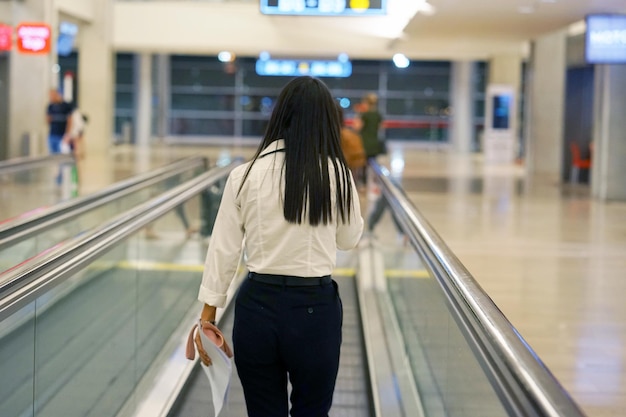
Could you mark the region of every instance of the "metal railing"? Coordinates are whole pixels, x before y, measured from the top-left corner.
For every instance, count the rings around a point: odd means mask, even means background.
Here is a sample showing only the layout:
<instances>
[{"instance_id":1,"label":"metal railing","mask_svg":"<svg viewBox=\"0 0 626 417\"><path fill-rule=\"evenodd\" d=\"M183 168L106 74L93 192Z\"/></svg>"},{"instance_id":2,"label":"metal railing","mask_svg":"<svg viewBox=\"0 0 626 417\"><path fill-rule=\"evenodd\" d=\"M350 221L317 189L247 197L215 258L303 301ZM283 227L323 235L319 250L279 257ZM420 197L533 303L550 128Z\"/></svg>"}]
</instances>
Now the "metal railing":
<instances>
[{"instance_id":1,"label":"metal railing","mask_svg":"<svg viewBox=\"0 0 626 417\"><path fill-rule=\"evenodd\" d=\"M121 241L205 190L211 185L228 174L233 168L242 162L238 160L225 167L213 169L142 204L124 213L89 233L72 239L51 250L43 252L11 270L4 276L0 275L0 322L42 294L61 283L105 253Z\"/></svg>"},{"instance_id":2,"label":"metal railing","mask_svg":"<svg viewBox=\"0 0 626 417\"><path fill-rule=\"evenodd\" d=\"M43 232L88 211L104 205L110 202L155 184L175 175L186 172L195 167L199 169L206 169L209 165L205 157L198 157L185 158L163 167L154 170L116 183L106 189L81 197L76 198L39 210L31 210L24 216L18 216L0 224L0 249L12 246L35 235Z\"/></svg>"},{"instance_id":3,"label":"metal railing","mask_svg":"<svg viewBox=\"0 0 626 417\"><path fill-rule=\"evenodd\" d=\"M74 159L71 155L65 154L57 154L41 157L26 157L14 158L2 161L0 161L0 175L20 171L28 170L37 167L50 164L73 163Z\"/></svg>"},{"instance_id":4,"label":"metal railing","mask_svg":"<svg viewBox=\"0 0 626 417\"><path fill-rule=\"evenodd\" d=\"M396 217L403 225L412 245L420 255L443 292L467 341L503 405L512 416L554 416L581 417L586 416L566 391L494 303L415 206L390 179L387 170L375 162L369 163L380 184L382 191Z\"/></svg>"}]
</instances>

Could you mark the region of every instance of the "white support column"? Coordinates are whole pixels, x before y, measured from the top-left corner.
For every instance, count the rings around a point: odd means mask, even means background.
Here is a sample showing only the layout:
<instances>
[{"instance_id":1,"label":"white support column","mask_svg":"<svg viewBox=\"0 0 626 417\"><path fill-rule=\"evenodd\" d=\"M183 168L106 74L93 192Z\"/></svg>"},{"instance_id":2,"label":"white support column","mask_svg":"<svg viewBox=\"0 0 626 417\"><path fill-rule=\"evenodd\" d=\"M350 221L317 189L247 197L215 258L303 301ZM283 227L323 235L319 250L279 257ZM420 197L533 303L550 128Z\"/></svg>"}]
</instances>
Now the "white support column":
<instances>
[{"instance_id":1,"label":"white support column","mask_svg":"<svg viewBox=\"0 0 626 417\"><path fill-rule=\"evenodd\" d=\"M86 22L79 27L78 40L79 50L78 73L78 98L81 109L89 118L84 134L85 160L79 162L79 168L81 179L81 184L88 184L90 189L97 190L110 184L113 180L113 172L110 168L109 151L113 143L113 131L115 84L115 57L112 46L112 25L114 0L101 0L92 2L94 19L90 22ZM86 188L81 192L90 192Z\"/></svg>"},{"instance_id":2,"label":"white support column","mask_svg":"<svg viewBox=\"0 0 626 417\"><path fill-rule=\"evenodd\" d=\"M566 69L566 42L567 34L566 30L559 30L534 41L532 51L527 82L528 86L526 94L527 106L527 114L525 120L525 128L526 160L527 172L532 175L539 175L560 182L562 170L563 135L564 102Z\"/></svg>"},{"instance_id":3,"label":"white support column","mask_svg":"<svg viewBox=\"0 0 626 417\"><path fill-rule=\"evenodd\" d=\"M452 146L456 152L465 153L471 152L473 147L474 131L473 121L474 109L474 99L473 90L474 70L475 66L473 61L455 61L452 63L451 92L451 98L452 112L450 134Z\"/></svg>"},{"instance_id":4,"label":"white support column","mask_svg":"<svg viewBox=\"0 0 626 417\"><path fill-rule=\"evenodd\" d=\"M9 122L8 137L9 142L7 155L9 158L21 156L27 151L32 155L48 153L47 144L48 129L46 119L46 110L49 100L49 89L57 86L54 81L58 74L52 72L53 64L53 53L57 49L53 47L53 52L47 55L30 55L18 53L15 49L10 53L8 79L8 118ZM37 0L25 0L20 2L12 2L8 5L2 5L10 10L7 16L10 20L3 21L15 26L23 22L45 22L49 24L54 34L56 19L53 15L52 2ZM26 134L30 136L30 142L25 141ZM56 37L52 37L53 46Z\"/></svg>"},{"instance_id":5,"label":"white support column","mask_svg":"<svg viewBox=\"0 0 626 417\"><path fill-rule=\"evenodd\" d=\"M150 146L151 138L152 97L152 55L148 53L139 53L135 55L135 106L136 110L135 125L135 145L146 147Z\"/></svg>"},{"instance_id":6,"label":"white support column","mask_svg":"<svg viewBox=\"0 0 626 417\"><path fill-rule=\"evenodd\" d=\"M89 121L85 135L86 156L105 155L112 145L113 139L113 112L115 88L114 78L115 70L115 61L112 46L112 36L113 0L101 0L93 3L95 19L91 22L83 25L79 28L79 76L78 83L79 101L82 111L89 116Z\"/></svg>"},{"instance_id":7,"label":"white support column","mask_svg":"<svg viewBox=\"0 0 626 417\"><path fill-rule=\"evenodd\" d=\"M626 97L624 93L626 89L626 67L622 65L597 65L595 69L594 120L594 148L591 177L592 182L591 186L592 196L604 201L609 200L626 201L626 163L626 117Z\"/></svg>"}]
</instances>

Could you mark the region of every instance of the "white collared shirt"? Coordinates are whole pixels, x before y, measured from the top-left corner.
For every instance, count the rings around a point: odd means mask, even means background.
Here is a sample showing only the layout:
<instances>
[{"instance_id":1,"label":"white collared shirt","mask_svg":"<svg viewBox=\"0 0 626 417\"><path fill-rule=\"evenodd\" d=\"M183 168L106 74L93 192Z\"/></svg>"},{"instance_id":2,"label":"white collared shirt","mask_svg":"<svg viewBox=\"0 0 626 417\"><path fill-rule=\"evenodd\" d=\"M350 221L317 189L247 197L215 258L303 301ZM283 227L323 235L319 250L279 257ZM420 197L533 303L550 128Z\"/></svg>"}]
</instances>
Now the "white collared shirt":
<instances>
[{"instance_id":1,"label":"white collared shirt","mask_svg":"<svg viewBox=\"0 0 626 417\"><path fill-rule=\"evenodd\" d=\"M230 174L226 183L210 242L204 267L204 271L198 299L211 306L223 307L226 301L226 292L236 273L245 237L246 265L249 270L258 273L307 277L317 277L331 274L335 266L337 249L348 250L356 246L362 234L363 226L358 195L355 185L352 180L352 207L349 222L343 223L336 207L335 184L334 175L331 171L332 221L325 225L311 226L306 221L301 224L288 223L283 215L284 182L281 175L285 152L275 152L284 148L284 141L278 140L269 145L260 155L254 164L239 195L238 191L249 163L235 168Z\"/></svg>"}]
</instances>

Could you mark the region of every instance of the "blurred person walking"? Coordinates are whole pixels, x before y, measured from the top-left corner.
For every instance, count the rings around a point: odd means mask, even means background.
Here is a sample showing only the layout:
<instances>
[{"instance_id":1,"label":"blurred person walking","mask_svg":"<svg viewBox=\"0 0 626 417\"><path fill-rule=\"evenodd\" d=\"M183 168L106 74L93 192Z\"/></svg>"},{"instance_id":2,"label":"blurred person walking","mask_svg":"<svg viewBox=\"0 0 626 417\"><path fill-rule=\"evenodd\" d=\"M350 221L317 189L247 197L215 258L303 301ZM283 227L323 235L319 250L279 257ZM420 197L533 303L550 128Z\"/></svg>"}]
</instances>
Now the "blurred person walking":
<instances>
[{"instance_id":1,"label":"blurred person walking","mask_svg":"<svg viewBox=\"0 0 626 417\"><path fill-rule=\"evenodd\" d=\"M50 154L56 154L61 153L61 147L64 137L68 137L71 129L72 123L71 116L73 109L72 105L64 101L60 92L54 89L51 89L49 95L50 102L47 107L46 118L49 126L48 147Z\"/></svg>"},{"instance_id":2,"label":"blurred person walking","mask_svg":"<svg viewBox=\"0 0 626 417\"><path fill-rule=\"evenodd\" d=\"M239 289L235 302L233 337L235 365L242 384L249 417L326 417L331 407L338 369L342 331L342 307L337 285L330 275L335 267L337 249L349 250L357 245L364 226L354 182L341 150L339 113L328 88L318 79L306 76L293 79L281 91L259 148L251 161L233 170L227 179L208 250L198 299L204 303L200 323L215 322L216 308L225 306L227 291L236 273L242 250L246 253L245 262L250 273ZM196 344L202 363L208 366L211 362L197 337ZM288 383L292 384L289 398Z\"/></svg>"},{"instance_id":3,"label":"blurred person walking","mask_svg":"<svg viewBox=\"0 0 626 417\"><path fill-rule=\"evenodd\" d=\"M380 138L379 133L383 118L381 114L378 110L378 98L376 94L370 93L365 96L361 104L359 117L356 123L357 129L360 133L367 158L373 158L381 154L386 153L385 145L385 141Z\"/></svg>"},{"instance_id":4,"label":"blurred person walking","mask_svg":"<svg viewBox=\"0 0 626 417\"><path fill-rule=\"evenodd\" d=\"M360 135L352 129L345 125L344 114L343 108L338 104L337 104L341 125L341 129L340 134L342 151L348 165L357 184L361 187L365 186L365 178L362 174L363 169L367 163L366 154L363 145L362 139Z\"/></svg>"},{"instance_id":5,"label":"blurred person walking","mask_svg":"<svg viewBox=\"0 0 626 417\"><path fill-rule=\"evenodd\" d=\"M73 154L76 159L83 159L85 155L84 144L83 140L86 126L88 122L88 116L83 113L78 108L74 108L70 116L70 123L67 132L63 140L67 142Z\"/></svg>"}]
</instances>

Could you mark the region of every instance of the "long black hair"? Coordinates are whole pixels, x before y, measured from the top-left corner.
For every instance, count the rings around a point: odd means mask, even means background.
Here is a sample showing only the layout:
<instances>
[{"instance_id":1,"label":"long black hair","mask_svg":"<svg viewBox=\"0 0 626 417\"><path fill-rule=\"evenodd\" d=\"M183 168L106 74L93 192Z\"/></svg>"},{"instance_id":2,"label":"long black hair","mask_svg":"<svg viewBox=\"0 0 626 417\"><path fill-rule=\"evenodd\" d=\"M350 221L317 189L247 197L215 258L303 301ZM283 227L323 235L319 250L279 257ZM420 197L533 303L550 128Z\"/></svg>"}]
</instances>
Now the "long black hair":
<instances>
[{"instance_id":1,"label":"long black hair","mask_svg":"<svg viewBox=\"0 0 626 417\"><path fill-rule=\"evenodd\" d=\"M334 173L336 188L336 199L339 214L343 223L348 221L352 205L352 188L351 177L340 146L340 131L341 125L335 101L328 88L321 80L306 75L292 80L285 85L277 100L261 143L246 171L239 190L241 190L253 165L266 147L278 139L283 139L285 144L283 173L285 180L283 217L290 223L302 224L305 220L311 225L327 224L332 221L331 191L330 172ZM329 161L333 168L329 171Z\"/></svg>"}]
</instances>

